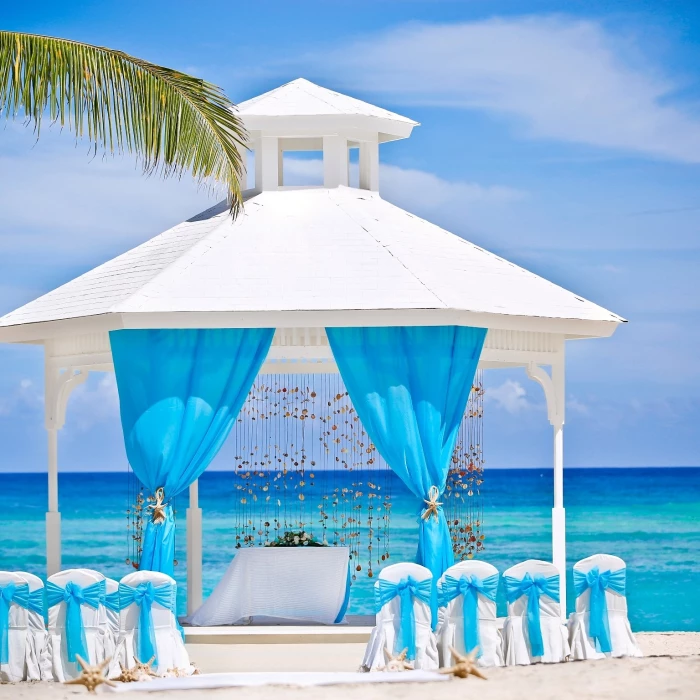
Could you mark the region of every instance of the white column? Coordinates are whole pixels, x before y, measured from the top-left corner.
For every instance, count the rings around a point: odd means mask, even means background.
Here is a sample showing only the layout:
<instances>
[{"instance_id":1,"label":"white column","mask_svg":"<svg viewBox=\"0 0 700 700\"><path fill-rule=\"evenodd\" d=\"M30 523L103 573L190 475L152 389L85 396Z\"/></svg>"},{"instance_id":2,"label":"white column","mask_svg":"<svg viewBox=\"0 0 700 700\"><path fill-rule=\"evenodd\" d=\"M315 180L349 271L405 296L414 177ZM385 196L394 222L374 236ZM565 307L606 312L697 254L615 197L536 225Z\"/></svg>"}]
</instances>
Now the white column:
<instances>
[{"instance_id":1,"label":"white column","mask_svg":"<svg viewBox=\"0 0 700 700\"><path fill-rule=\"evenodd\" d=\"M558 359L552 366L552 380L557 410L555 419L552 423L553 427L553 473L552 545L553 553L553 562L560 572L560 602L563 618L566 619L566 523L564 503L563 472L564 468L563 449L563 430L565 414L565 387L563 345Z\"/></svg>"},{"instance_id":2,"label":"white column","mask_svg":"<svg viewBox=\"0 0 700 700\"><path fill-rule=\"evenodd\" d=\"M194 481L189 488L190 503L186 513L187 523L187 611L190 615L199 608L202 603L202 512L198 505L198 481Z\"/></svg>"},{"instance_id":3,"label":"white column","mask_svg":"<svg viewBox=\"0 0 700 700\"><path fill-rule=\"evenodd\" d=\"M261 191L277 190L279 185L279 175L278 171L279 163L279 141L277 137L261 137L258 142L259 146L256 146L256 153L260 152L259 161L256 157L256 185L258 181L258 165L261 171L260 176Z\"/></svg>"},{"instance_id":4,"label":"white column","mask_svg":"<svg viewBox=\"0 0 700 700\"><path fill-rule=\"evenodd\" d=\"M283 172L284 164L283 166L284 156L284 152L281 147L278 146L278 187L284 186L284 176Z\"/></svg>"},{"instance_id":5,"label":"white column","mask_svg":"<svg viewBox=\"0 0 700 700\"><path fill-rule=\"evenodd\" d=\"M61 570L61 518L58 506L58 458L57 454L58 432L56 428L50 427L47 429L48 443L48 510L46 514L46 568L48 577Z\"/></svg>"},{"instance_id":6,"label":"white column","mask_svg":"<svg viewBox=\"0 0 700 700\"><path fill-rule=\"evenodd\" d=\"M58 506L58 432L64 425L67 402L71 392L87 379L88 372L80 369L76 374L74 369L69 367L62 372L60 368L52 365L48 348L45 348L45 426L47 434L48 509L46 513L46 551L47 575L51 575L61 570L61 518Z\"/></svg>"},{"instance_id":7,"label":"white column","mask_svg":"<svg viewBox=\"0 0 700 700\"><path fill-rule=\"evenodd\" d=\"M336 135L323 136L323 157L324 179L324 187L333 188L343 185L348 186L348 145L347 138Z\"/></svg>"},{"instance_id":8,"label":"white column","mask_svg":"<svg viewBox=\"0 0 700 700\"><path fill-rule=\"evenodd\" d=\"M379 158L378 143L376 142L360 142L359 155L359 188L374 191L378 191L379 187L379 176L378 172L379 166Z\"/></svg>"},{"instance_id":9,"label":"white column","mask_svg":"<svg viewBox=\"0 0 700 700\"><path fill-rule=\"evenodd\" d=\"M553 497L552 520L552 561L560 572L560 601L562 618L566 620L566 525L563 492L563 429L565 414L564 341L562 339L560 348L552 364L551 376L541 367L531 362L527 367L528 376L540 384L545 392L549 422L553 427Z\"/></svg>"}]
</instances>

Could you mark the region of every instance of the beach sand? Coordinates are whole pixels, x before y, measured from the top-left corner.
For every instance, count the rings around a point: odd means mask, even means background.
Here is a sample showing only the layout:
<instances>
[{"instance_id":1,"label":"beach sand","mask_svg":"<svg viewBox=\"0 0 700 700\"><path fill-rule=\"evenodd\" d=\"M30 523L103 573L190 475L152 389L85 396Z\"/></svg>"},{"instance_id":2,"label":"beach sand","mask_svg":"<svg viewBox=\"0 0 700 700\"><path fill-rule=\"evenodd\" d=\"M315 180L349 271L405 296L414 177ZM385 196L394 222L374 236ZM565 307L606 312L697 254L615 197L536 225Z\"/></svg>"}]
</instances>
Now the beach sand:
<instances>
[{"instance_id":1,"label":"beach sand","mask_svg":"<svg viewBox=\"0 0 700 700\"><path fill-rule=\"evenodd\" d=\"M193 691L169 694L189 700L346 700L454 700L466 696L486 700L518 700L535 697L539 700L588 700L643 700L670 697L680 700L700 698L700 633L648 634L638 634L639 642L647 656L641 659L622 659L487 669L488 681L473 678L433 684L353 685L300 688L276 686ZM347 658L351 645L280 645L248 645L245 655L228 645L208 645L217 654L206 654L212 671L241 670L241 666L247 665L246 671L270 669L294 658L311 660L316 670L332 670L340 665L346 670L355 666L360 657ZM0 684L0 700L75 700L88 695L84 688L47 683ZM129 693L123 696L127 700L156 700L166 693ZM192 648L194 659L201 648ZM116 698L120 695L102 694Z\"/></svg>"}]
</instances>

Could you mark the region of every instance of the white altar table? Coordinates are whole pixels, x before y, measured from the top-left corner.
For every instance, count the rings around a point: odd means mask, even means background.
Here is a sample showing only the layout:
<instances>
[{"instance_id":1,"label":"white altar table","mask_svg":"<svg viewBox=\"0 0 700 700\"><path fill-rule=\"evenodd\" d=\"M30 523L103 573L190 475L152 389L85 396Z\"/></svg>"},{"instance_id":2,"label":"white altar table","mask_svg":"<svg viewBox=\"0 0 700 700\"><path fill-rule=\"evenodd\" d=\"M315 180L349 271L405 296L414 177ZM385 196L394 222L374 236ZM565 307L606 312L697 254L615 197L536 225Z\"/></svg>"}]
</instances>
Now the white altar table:
<instances>
[{"instance_id":1,"label":"white altar table","mask_svg":"<svg viewBox=\"0 0 700 700\"><path fill-rule=\"evenodd\" d=\"M193 626L205 626L250 624L256 622L301 622L323 624L342 623L349 593L349 549L345 547L259 547L239 550L221 580L212 593L186 621Z\"/></svg>"}]
</instances>

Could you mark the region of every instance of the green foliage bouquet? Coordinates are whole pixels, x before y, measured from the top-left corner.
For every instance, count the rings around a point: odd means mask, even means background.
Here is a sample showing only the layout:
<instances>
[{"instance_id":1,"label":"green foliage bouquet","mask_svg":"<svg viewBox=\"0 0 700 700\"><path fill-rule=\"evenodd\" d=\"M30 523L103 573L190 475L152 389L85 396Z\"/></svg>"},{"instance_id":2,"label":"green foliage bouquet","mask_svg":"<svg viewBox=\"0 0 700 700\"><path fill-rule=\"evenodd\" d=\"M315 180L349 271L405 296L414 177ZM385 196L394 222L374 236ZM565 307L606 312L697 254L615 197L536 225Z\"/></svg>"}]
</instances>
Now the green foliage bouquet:
<instances>
[{"instance_id":1,"label":"green foliage bouquet","mask_svg":"<svg viewBox=\"0 0 700 700\"><path fill-rule=\"evenodd\" d=\"M288 531L265 546L272 547L319 547L328 546L324 543L319 541L310 534L303 531Z\"/></svg>"}]
</instances>

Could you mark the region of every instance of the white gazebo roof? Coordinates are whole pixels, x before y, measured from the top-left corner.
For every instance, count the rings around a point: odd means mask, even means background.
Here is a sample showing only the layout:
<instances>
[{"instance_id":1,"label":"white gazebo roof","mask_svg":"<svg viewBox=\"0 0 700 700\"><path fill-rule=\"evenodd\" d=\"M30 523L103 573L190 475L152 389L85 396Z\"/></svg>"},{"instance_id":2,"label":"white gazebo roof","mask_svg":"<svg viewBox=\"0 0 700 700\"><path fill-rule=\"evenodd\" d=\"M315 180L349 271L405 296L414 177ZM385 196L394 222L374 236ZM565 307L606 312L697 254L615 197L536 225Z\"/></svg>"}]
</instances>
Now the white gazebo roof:
<instances>
[{"instance_id":1,"label":"white gazebo roof","mask_svg":"<svg viewBox=\"0 0 700 700\"><path fill-rule=\"evenodd\" d=\"M0 319L0 340L38 340L80 320L100 330L128 327L236 326L302 326L457 323L494 328L536 330L574 336L609 336L623 319L597 305L383 200L377 193L346 187L263 192L247 200L244 213L234 222L222 203L83 275Z\"/></svg>"},{"instance_id":2,"label":"white gazebo roof","mask_svg":"<svg viewBox=\"0 0 700 700\"><path fill-rule=\"evenodd\" d=\"M285 131L284 136L301 136L343 132L350 136L353 131L379 134L379 142L383 142L408 137L418 122L355 98L324 88L305 79L300 78L239 104L238 111L250 132L259 131L273 132L276 125L282 125ZM296 126L296 134L289 133L290 124Z\"/></svg>"}]
</instances>

